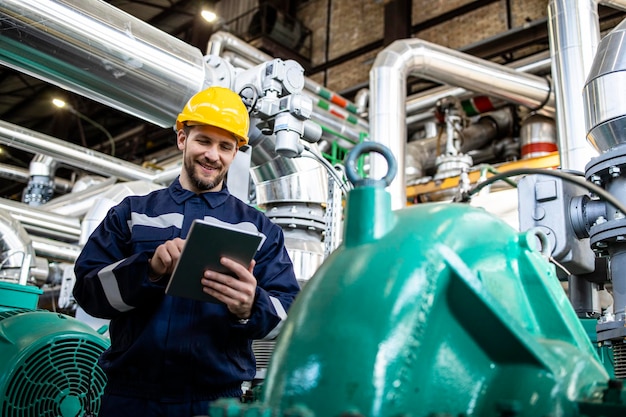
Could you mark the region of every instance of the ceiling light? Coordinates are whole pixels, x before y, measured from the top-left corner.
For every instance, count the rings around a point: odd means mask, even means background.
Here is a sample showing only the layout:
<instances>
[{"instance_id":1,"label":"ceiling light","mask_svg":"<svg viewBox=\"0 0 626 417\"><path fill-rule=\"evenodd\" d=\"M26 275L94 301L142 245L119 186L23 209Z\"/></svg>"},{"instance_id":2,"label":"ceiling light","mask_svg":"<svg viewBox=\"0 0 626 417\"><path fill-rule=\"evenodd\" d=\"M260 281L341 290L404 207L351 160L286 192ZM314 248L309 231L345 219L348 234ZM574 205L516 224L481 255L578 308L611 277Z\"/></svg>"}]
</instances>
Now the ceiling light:
<instances>
[{"instance_id":1,"label":"ceiling light","mask_svg":"<svg viewBox=\"0 0 626 417\"><path fill-rule=\"evenodd\" d=\"M204 9L201 11L201 15L207 22L212 23L216 21L217 20L217 16L215 12L208 10Z\"/></svg>"},{"instance_id":2,"label":"ceiling light","mask_svg":"<svg viewBox=\"0 0 626 417\"><path fill-rule=\"evenodd\" d=\"M62 99L54 98L52 101L52 102L56 107L61 108L65 107L66 106L66 102L63 100Z\"/></svg>"}]
</instances>

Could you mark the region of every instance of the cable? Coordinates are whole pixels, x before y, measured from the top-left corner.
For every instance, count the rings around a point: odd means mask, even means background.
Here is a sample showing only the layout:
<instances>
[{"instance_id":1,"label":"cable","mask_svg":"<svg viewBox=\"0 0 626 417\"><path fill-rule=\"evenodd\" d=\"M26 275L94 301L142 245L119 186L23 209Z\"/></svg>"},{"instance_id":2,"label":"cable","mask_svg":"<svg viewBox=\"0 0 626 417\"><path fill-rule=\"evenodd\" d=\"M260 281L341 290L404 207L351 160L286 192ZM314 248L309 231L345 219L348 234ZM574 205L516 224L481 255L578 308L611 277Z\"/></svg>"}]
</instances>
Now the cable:
<instances>
[{"instance_id":1,"label":"cable","mask_svg":"<svg viewBox=\"0 0 626 417\"><path fill-rule=\"evenodd\" d=\"M346 184L337 173L335 169L325 158L321 157L315 153L307 146L303 145L308 154L302 154L301 157L308 157L316 160L324 165L326 169L334 178L338 184L345 196L350 190L346 188Z\"/></svg>"},{"instance_id":2,"label":"cable","mask_svg":"<svg viewBox=\"0 0 626 417\"><path fill-rule=\"evenodd\" d=\"M260 94L256 87L252 84L244 84L238 94L241 98L250 101L251 99L251 102L248 111L249 116L251 113L255 108L259 99L260 95ZM252 97L248 97L244 95L244 91L246 90L248 89L252 90Z\"/></svg>"},{"instance_id":3,"label":"cable","mask_svg":"<svg viewBox=\"0 0 626 417\"><path fill-rule=\"evenodd\" d=\"M508 171L495 175L476 185L466 192L462 193L460 202L467 202L473 194L479 192L482 188L495 182L509 177L521 175L544 175L553 176L578 185L585 188L603 199L612 205L618 210L626 215L626 207L612 195L600 187L583 179L578 176L568 173L556 170L528 168L521 168Z\"/></svg>"}]
</instances>

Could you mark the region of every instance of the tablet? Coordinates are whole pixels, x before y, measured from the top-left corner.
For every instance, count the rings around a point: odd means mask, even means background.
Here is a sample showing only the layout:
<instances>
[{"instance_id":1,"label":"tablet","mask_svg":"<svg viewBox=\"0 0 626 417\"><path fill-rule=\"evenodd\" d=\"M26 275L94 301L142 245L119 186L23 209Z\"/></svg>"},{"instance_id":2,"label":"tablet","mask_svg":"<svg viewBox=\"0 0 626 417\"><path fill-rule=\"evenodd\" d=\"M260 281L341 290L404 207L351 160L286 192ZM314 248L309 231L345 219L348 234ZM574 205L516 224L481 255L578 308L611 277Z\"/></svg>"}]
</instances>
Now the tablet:
<instances>
[{"instance_id":1,"label":"tablet","mask_svg":"<svg viewBox=\"0 0 626 417\"><path fill-rule=\"evenodd\" d=\"M209 223L203 220L195 219L192 224L180 257L165 291L168 295L188 298L206 302L221 303L217 299L203 292L201 281L204 271L208 269L227 274L232 273L219 262L222 256L227 257L247 267L258 249L262 240L262 234L258 232L252 232L238 228L234 225Z\"/></svg>"}]
</instances>

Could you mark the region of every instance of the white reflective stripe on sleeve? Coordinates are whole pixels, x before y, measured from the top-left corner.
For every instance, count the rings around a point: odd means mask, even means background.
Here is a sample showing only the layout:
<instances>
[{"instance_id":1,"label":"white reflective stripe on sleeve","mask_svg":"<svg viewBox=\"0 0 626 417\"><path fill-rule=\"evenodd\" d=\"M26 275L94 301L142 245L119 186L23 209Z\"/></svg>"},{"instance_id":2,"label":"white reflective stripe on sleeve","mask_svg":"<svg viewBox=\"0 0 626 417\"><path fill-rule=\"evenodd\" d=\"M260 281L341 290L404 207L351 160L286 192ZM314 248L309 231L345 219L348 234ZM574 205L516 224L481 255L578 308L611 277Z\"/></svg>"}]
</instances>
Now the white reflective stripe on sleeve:
<instances>
[{"instance_id":1,"label":"white reflective stripe on sleeve","mask_svg":"<svg viewBox=\"0 0 626 417\"><path fill-rule=\"evenodd\" d=\"M128 305L123 301L117 281L113 272L113 269L124 260L122 260L108 266L98 272L98 278L99 278L108 302L112 307L121 312L125 312L133 309L134 307Z\"/></svg>"},{"instance_id":2,"label":"white reflective stripe on sleeve","mask_svg":"<svg viewBox=\"0 0 626 417\"><path fill-rule=\"evenodd\" d=\"M272 329L262 340L270 340L276 338L280 332L286 318L287 318L287 314L280 300L274 297L270 296L270 300L275 310L277 315L280 317L281 321L277 325L277 326Z\"/></svg>"}]
</instances>

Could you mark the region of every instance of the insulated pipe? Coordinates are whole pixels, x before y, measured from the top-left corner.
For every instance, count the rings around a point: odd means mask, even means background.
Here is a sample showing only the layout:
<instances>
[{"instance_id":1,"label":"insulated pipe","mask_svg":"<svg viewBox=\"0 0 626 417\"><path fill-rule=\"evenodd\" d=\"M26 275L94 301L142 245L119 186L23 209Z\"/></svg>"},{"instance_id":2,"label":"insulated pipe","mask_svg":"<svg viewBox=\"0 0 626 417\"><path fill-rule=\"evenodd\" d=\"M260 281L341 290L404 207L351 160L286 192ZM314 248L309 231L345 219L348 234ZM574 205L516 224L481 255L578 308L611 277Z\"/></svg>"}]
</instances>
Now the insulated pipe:
<instances>
[{"instance_id":1,"label":"insulated pipe","mask_svg":"<svg viewBox=\"0 0 626 417\"><path fill-rule=\"evenodd\" d=\"M52 259L74 263L81 251L81 247L82 246L63 242L38 236L32 236L31 234L30 238L32 242L32 246L37 256Z\"/></svg>"},{"instance_id":2,"label":"insulated pipe","mask_svg":"<svg viewBox=\"0 0 626 417\"><path fill-rule=\"evenodd\" d=\"M220 56L227 50L236 52L246 59L256 64L274 59L271 56L266 54L233 35L227 32L222 31L218 31L211 36L208 47L208 54ZM358 115L357 107L354 103L339 95L324 88L323 86L309 78L305 78L305 83L304 88L318 96L344 109L353 114Z\"/></svg>"},{"instance_id":3,"label":"insulated pipe","mask_svg":"<svg viewBox=\"0 0 626 417\"><path fill-rule=\"evenodd\" d=\"M460 86L533 109L539 109L546 106L553 106L550 85L544 78L518 72L513 69L487 61L418 39L407 39L394 42L378 54L370 73L370 132L372 141L381 143L390 148L397 159L399 175L394 179L388 188L392 196L392 209L398 209L406 206L405 173L404 161L406 138L406 81L409 74L418 75L425 78L451 85ZM378 155L372 155L369 175L373 178L382 178L387 171L387 163Z\"/></svg>"},{"instance_id":4,"label":"insulated pipe","mask_svg":"<svg viewBox=\"0 0 626 417\"><path fill-rule=\"evenodd\" d=\"M6 179L12 180L18 182L27 183L30 178L30 173L29 169L23 168L8 164L0 163L0 177ZM62 193L66 193L70 191L73 185L72 182L65 179L58 177L54 177L54 187L55 191Z\"/></svg>"},{"instance_id":5,"label":"insulated pipe","mask_svg":"<svg viewBox=\"0 0 626 417\"><path fill-rule=\"evenodd\" d=\"M91 208L98 197L112 187L118 179L114 177L109 177L98 183L93 184L81 191L72 192L56 198L38 207L46 211L66 216L81 217Z\"/></svg>"},{"instance_id":6,"label":"insulated pipe","mask_svg":"<svg viewBox=\"0 0 626 417\"><path fill-rule=\"evenodd\" d=\"M549 42L552 59L552 73L558 111L556 116L557 128L557 139L559 150L561 168L583 172L590 159L599 153L586 140L585 113L582 92L597 49L600 38L597 0L550 0L548 7Z\"/></svg>"},{"instance_id":7,"label":"insulated pipe","mask_svg":"<svg viewBox=\"0 0 626 417\"><path fill-rule=\"evenodd\" d=\"M163 127L173 126L177 114L191 96L205 87L205 66L203 54L196 48L126 13L103 1L67 0L3 0L0 4L0 62L7 66Z\"/></svg>"},{"instance_id":8,"label":"insulated pipe","mask_svg":"<svg viewBox=\"0 0 626 417\"><path fill-rule=\"evenodd\" d=\"M7 268L22 268L26 255L30 255L31 261L31 265L34 265L35 252L33 250L29 236L23 227L15 217L11 215L8 211L0 209L0 270Z\"/></svg>"},{"instance_id":9,"label":"insulated pipe","mask_svg":"<svg viewBox=\"0 0 626 417\"><path fill-rule=\"evenodd\" d=\"M623 98L626 87L626 56L623 51L626 44L626 18L603 39L598 46L598 51L591 68L583 92L583 97L585 104L585 113L587 132L587 138L599 152L604 153L615 147L622 145L626 142L626 104Z\"/></svg>"},{"instance_id":10,"label":"insulated pipe","mask_svg":"<svg viewBox=\"0 0 626 417\"><path fill-rule=\"evenodd\" d=\"M207 47L209 55L223 56L235 66L241 66L256 65L274 58L268 55L233 35L227 32L219 31L211 36ZM346 99L324 89L322 86L310 79L305 77L304 92L311 96L317 100L321 97L338 106L347 110L351 113L356 113L356 106ZM354 120L354 124L364 129L369 129L369 123L361 117L355 116L351 116ZM228 51L234 52L239 55L241 59L234 57L228 55ZM338 117L344 119L350 117L339 111Z\"/></svg>"},{"instance_id":11,"label":"insulated pipe","mask_svg":"<svg viewBox=\"0 0 626 417\"><path fill-rule=\"evenodd\" d=\"M163 184L171 182L180 173L180 167L174 167L165 171L158 172L140 167L132 163L95 151L90 150L55 138L41 133L32 131L10 123L0 120L0 143L34 153L41 153L49 156L69 166L79 167L88 171L108 176L112 175L125 180L144 180Z\"/></svg>"},{"instance_id":12,"label":"insulated pipe","mask_svg":"<svg viewBox=\"0 0 626 417\"><path fill-rule=\"evenodd\" d=\"M474 94L473 92L461 87L440 86L428 90L424 92L409 96L406 102L406 111L409 119L411 114L419 113L433 109L439 101L447 97L455 97L462 98ZM521 72L533 73L537 72L548 71L551 69L551 61L549 56L549 52L542 52L531 57L516 61L506 66ZM546 108L544 105L543 112L547 112L546 116L554 117L554 108Z\"/></svg>"},{"instance_id":13,"label":"insulated pipe","mask_svg":"<svg viewBox=\"0 0 626 417\"><path fill-rule=\"evenodd\" d=\"M28 230L35 230L49 236L59 237L65 240L77 241L81 232L81 227L79 219L51 213L27 205L23 203L5 199L0 199L0 210L4 210L8 212Z\"/></svg>"}]
</instances>

